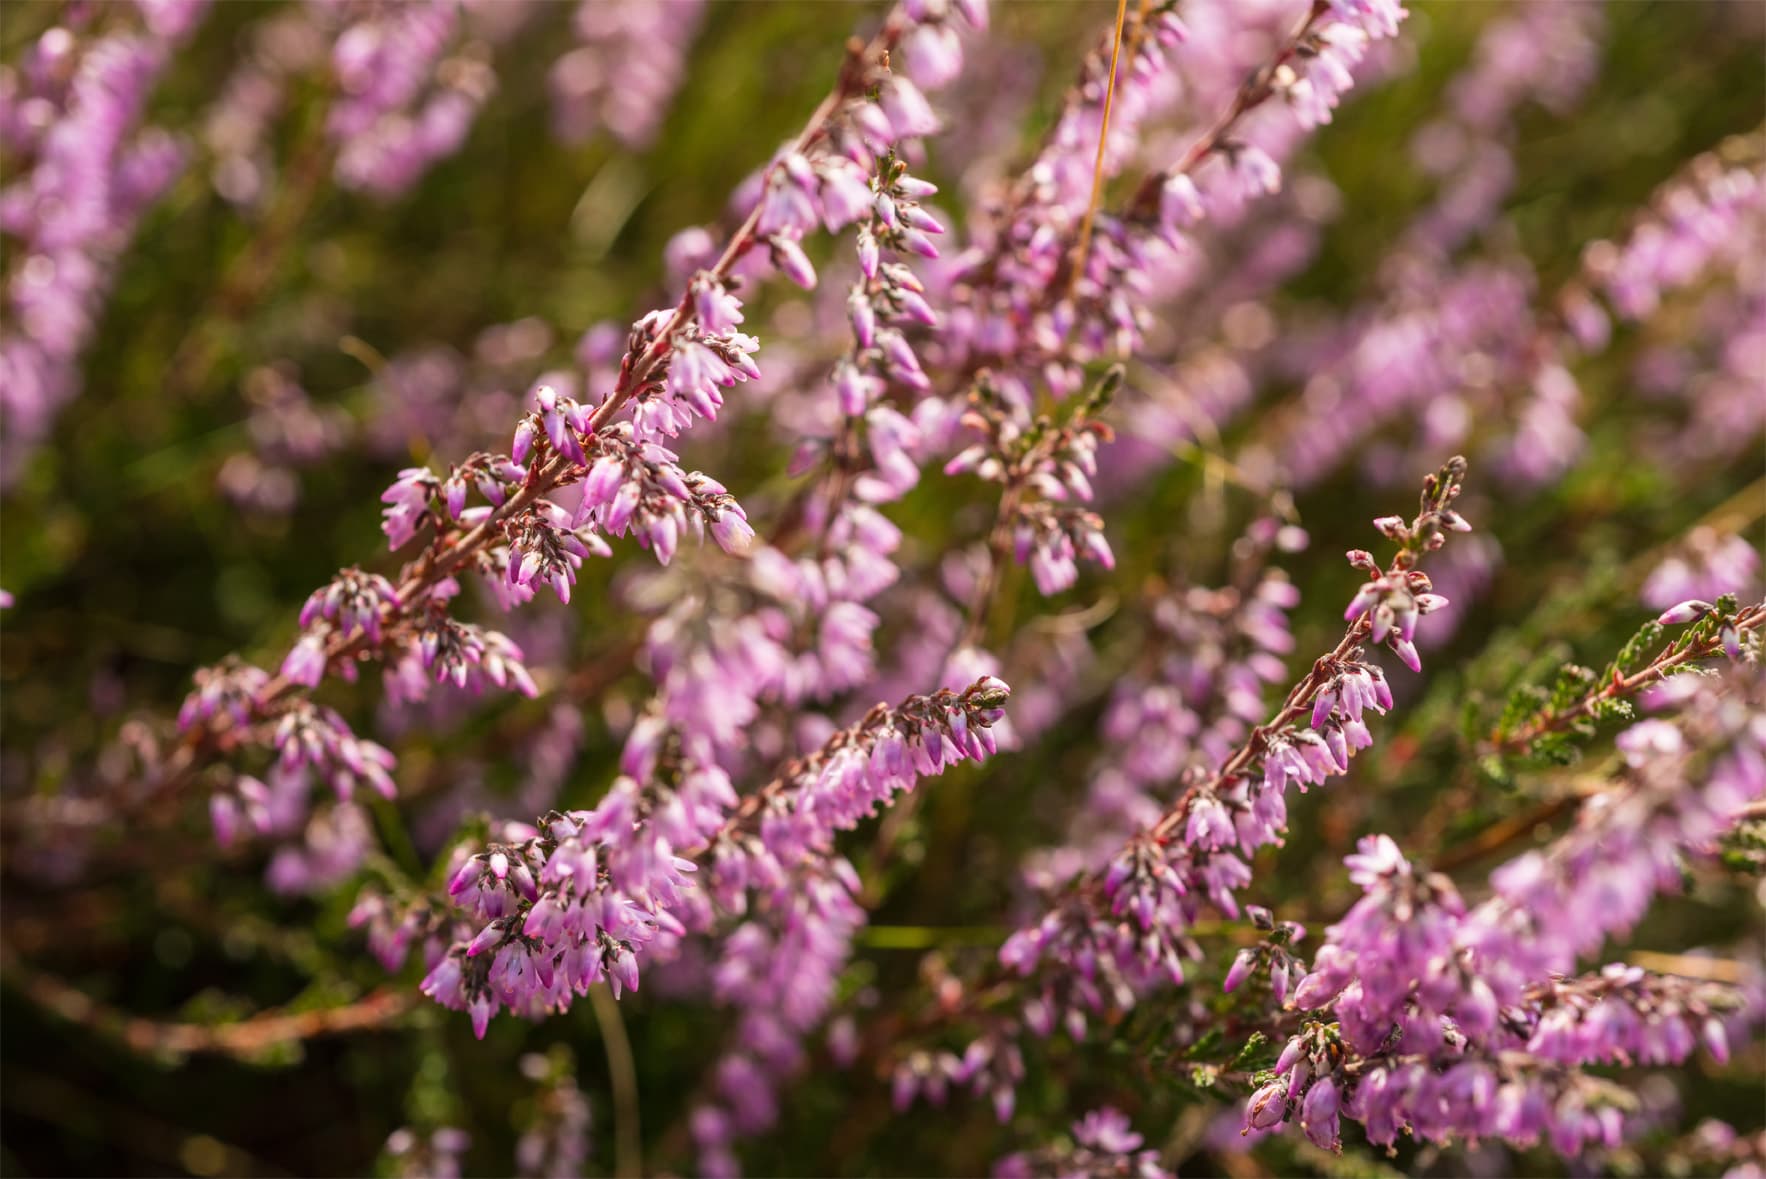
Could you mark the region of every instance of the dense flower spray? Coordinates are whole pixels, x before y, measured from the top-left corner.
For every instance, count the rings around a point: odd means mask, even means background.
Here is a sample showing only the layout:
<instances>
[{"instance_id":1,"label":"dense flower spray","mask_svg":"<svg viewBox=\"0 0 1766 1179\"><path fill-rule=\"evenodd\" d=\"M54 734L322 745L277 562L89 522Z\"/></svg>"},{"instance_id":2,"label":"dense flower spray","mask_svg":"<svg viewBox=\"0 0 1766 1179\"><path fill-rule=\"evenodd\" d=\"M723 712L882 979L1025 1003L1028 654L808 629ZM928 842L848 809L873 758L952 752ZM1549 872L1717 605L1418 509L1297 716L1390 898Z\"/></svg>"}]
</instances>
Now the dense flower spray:
<instances>
[{"instance_id":1,"label":"dense flower spray","mask_svg":"<svg viewBox=\"0 0 1766 1179\"><path fill-rule=\"evenodd\" d=\"M1634 95L1623 77L1642 28L1627 11L1579 1L1409 15L1397 0L1139 0L1090 12L927 0L851 10L859 35L803 62L827 93L804 113L728 111L705 89L785 16L690 3L315 0L238 13L147 1L44 12L0 73L7 320L0 349L9 520L0 802L8 1001L160 1063L215 1053L268 1069L332 1068L319 1037L384 1036L326 1083L411 1074L402 1109L366 1103L361 1151L395 1174L915 1170L1142 1177L1199 1171L1550 1168L1751 1173L1760 1135L1684 1115L1753 1080L1766 997L1751 920L1766 852L1758 475L1762 171L1754 138L1719 140L1689 163L1657 158L1662 115L1699 76ZM141 557L180 503L238 567L198 580L198 621L122 634L119 619L188 590ZM135 699L157 665L211 661L267 610L282 624L197 673L176 716ZM86 986L134 937L106 906L155 920L141 986ZM434 291L396 291L401 262L414 240L437 253ZM755 167L725 204L693 189L727 159ZM212 267L153 272L213 228ZM1668 138L1736 130L1717 99ZM176 1004L193 942L211 995ZM1416 513L1372 517L1424 476ZM107 596L89 621L60 607L98 585ZM658 225L693 200L714 225ZM185 62L227 63L200 87Z\"/></svg>"},{"instance_id":2,"label":"dense flower spray","mask_svg":"<svg viewBox=\"0 0 1766 1179\"><path fill-rule=\"evenodd\" d=\"M1388 836L1368 836L1346 863L1366 896L1330 931L1293 999L1300 1011L1330 1010L1334 1024L1314 1023L1290 1041L1275 1071L1283 1076L1251 1098L1248 1123L1264 1129L1298 1113L1300 1126L1319 1145L1337 1145L1339 1112L1365 1123L1372 1142L1391 1142L1402 1128L1419 1137L1494 1136L1524 1142L1546 1137L1560 1153L1575 1154L1590 1140L1616 1145L1632 1103L1606 1083L1567 1070L1591 1063L1676 1063L1703 1045L1721 1060L1729 1056L1727 1017L1742 1013L1749 1001L1733 987L1655 975L1620 963L1576 978L1577 961L1635 924L1656 892L1678 888L1683 857L1707 853L1747 807L1766 795L1766 746L1758 719L1757 672L1743 668L1738 691L1706 688L1685 698L1682 723L1654 717L1628 728L1616 741L1625 761L1618 783L1585 806L1576 826L1549 848L1524 854L1491 874L1489 899L1468 906L1448 879L1417 872Z\"/></svg>"}]
</instances>

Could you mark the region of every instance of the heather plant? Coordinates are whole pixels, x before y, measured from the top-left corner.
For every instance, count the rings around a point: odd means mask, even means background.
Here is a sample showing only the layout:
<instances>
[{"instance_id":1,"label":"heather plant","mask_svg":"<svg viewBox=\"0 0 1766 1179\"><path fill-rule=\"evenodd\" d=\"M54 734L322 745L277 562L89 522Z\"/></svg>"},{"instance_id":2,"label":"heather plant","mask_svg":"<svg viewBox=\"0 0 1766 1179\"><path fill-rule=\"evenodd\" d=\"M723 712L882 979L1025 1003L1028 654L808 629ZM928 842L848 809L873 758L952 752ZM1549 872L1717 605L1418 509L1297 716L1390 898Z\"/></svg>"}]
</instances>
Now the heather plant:
<instances>
[{"instance_id":1,"label":"heather plant","mask_svg":"<svg viewBox=\"0 0 1766 1179\"><path fill-rule=\"evenodd\" d=\"M18 1173L367 1174L1761 1174L1766 1083L1766 681L1766 152L1759 12L1745 5L1313 0L717 5L688 0L119 1L13 4L0 24L0 721L0 981L7 1038L0 1153Z\"/></svg>"}]
</instances>

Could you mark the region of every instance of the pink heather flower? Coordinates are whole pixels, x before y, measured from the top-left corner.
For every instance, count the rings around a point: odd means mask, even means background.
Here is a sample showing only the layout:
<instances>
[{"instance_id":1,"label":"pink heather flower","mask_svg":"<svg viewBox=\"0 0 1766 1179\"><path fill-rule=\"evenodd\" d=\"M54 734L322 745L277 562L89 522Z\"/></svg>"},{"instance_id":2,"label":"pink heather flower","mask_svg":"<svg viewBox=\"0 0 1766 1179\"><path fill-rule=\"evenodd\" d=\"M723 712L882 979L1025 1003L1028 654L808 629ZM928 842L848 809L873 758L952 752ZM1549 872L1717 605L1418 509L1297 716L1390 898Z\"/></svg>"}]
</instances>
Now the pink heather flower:
<instances>
[{"instance_id":1,"label":"pink heather flower","mask_svg":"<svg viewBox=\"0 0 1766 1179\"><path fill-rule=\"evenodd\" d=\"M883 84L880 95L882 109L896 138L917 138L933 134L940 130L940 122L922 93L913 83L898 75L892 77Z\"/></svg>"},{"instance_id":2,"label":"pink heather flower","mask_svg":"<svg viewBox=\"0 0 1766 1179\"><path fill-rule=\"evenodd\" d=\"M755 540L755 532L739 508L732 504L718 512L711 525L712 534L717 544L726 552L736 555L747 553Z\"/></svg>"},{"instance_id":3,"label":"pink heather flower","mask_svg":"<svg viewBox=\"0 0 1766 1179\"><path fill-rule=\"evenodd\" d=\"M1281 172L1279 166L1262 150L1254 146L1240 146L1231 155L1229 171L1236 185L1236 190L1242 199L1251 199L1279 192L1281 187Z\"/></svg>"},{"instance_id":4,"label":"pink heather flower","mask_svg":"<svg viewBox=\"0 0 1766 1179\"><path fill-rule=\"evenodd\" d=\"M768 239L774 265L793 282L805 289L813 289L817 281L816 271L796 240L780 235Z\"/></svg>"},{"instance_id":5,"label":"pink heather flower","mask_svg":"<svg viewBox=\"0 0 1766 1179\"><path fill-rule=\"evenodd\" d=\"M1251 974L1257 963L1257 955L1255 950L1246 947L1238 952L1223 982L1223 991L1230 993L1237 989Z\"/></svg>"},{"instance_id":6,"label":"pink heather flower","mask_svg":"<svg viewBox=\"0 0 1766 1179\"><path fill-rule=\"evenodd\" d=\"M963 62L961 45L956 31L946 23L919 26L905 39L902 49L909 74L922 86L935 90L943 88L960 74Z\"/></svg>"},{"instance_id":7,"label":"pink heather flower","mask_svg":"<svg viewBox=\"0 0 1766 1179\"><path fill-rule=\"evenodd\" d=\"M797 235L812 231L818 222L818 213L815 202L815 184L814 171L803 156L792 154L786 156L769 174L762 198L757 232L765 236L780 234Z\"/></svg>"},{"instance_id":8,"label":"pink heather flower","mask_svg":"<svg viewBox=\"0 0 1766 1179\"><path fill-rule=\"evenodd\" d=\"M817 170L820 182L820 193L823 223L832 234L863 217L872 209L873 195L863 170L853 162L842 157L830 157L818 161Z\"/></svg>"},{"instance_id":9,"label":"pink heather flower","mask_svg":"<svg viewBox=\"0 0 1766 1179\"><path fill-rule=\"evenodd\" d=\"M1281 1079L1270 1083L1255 1091L1247 1103L1245 1121L1248 1128L1259 1130L1268 1130L1280 1124L1284 1120L1287 1100L1287 1083Z\"/></svg>"},{"instance_id":10,"label":"pink heather flower","mask_svg":"<svg viewBox=\"0 0 1766 1179\"><path fill-rule=\"evenodd\" d=\"M696 312L702 330L713 335L725 333L744 321L741 304L722 284L702 274L693 281L693 288Z\"/></svg>"},{"instance_id":11,"label":"pink heather flower","mask_svg":"<svg viewBox=\"0 0 1766 1179\"><path fill-rule=\"evenodd\" d=\"M1708 614L1715 608L1710 602L1699 600L1687 600L1672 606L1658 617L1657 622L1662 625L1678 625L1698 620Z\"/></svg>"},{"instance_id":12,"label":"pink heather flower","mask_svg":"<svg viewBox=\"0 0 1766 1179\"><path fill-rule=\"evenodd\" d=\"M291 681L310 688L316 687L323 677L327 666L327 656L323 634L309 633L301 637L287 654L281 668L281 674Z\"/></svg>"},{"instance_id":13,"label":"pink heather flower","mask_svg":"<svg viewBox=\"0 0 1766 1179\"><path fill-rule=\"evenodd\" d=\"M1315 1081L1308 1091L1301 1106L1301 1125L1308 1138L1321 1149L1340 1150L1339 1121L1340 1098L1338 1086L1331 1078L1325 1077Z\"/></svg>"},{"instance_id":14,"label":"pink heather flower","mask_svg":"<svg viewBox=\"0 0 1766 1179\"><path fill-rule=\"evenodd\" d=\"M1168 227L1185 228L1195 225L1205 218L1206 212L1202 197L1193 180L1185 173L1173 173L1165 181L1161 189L1160 202L1160 214L1162 223Z\"/></svg>"}]
</instances>

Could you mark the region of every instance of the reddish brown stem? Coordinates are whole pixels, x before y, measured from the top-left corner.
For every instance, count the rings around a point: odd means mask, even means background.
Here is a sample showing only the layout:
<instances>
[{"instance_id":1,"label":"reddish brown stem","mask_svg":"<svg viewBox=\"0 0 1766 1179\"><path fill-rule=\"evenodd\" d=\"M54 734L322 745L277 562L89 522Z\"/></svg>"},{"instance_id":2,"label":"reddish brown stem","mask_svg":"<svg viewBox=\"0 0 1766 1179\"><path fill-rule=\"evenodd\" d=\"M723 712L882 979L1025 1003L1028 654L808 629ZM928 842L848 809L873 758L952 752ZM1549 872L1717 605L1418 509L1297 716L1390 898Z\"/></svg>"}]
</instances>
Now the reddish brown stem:
<instances>
[{"instance_id":1,"label":"reddish brown stem","mask_svg":"<svg viewBox=\"0 0 1766 1179\"><path fill-rule=\"evenodd\" d=\"M403 987L386 987L343 1006L290 1012L268 1011L233 1023L209 1025L152 1020L128 1014L94 998L54 976L22 962L8 950L0 949L0 960L5 962L7 979L34 1003L57 1016L113 1037L132 1050L149 1055L219 1054L244 1058L254 1057L273 1047L316 1038L388 1027L396 1022L415 1005L416 996Z\"/></svg>"},{"instance_id":2,"label":"reddish brown stem","mask_svg":"<svg viewBox=\"0 0 1766 1179\"><path fill-rule=\"evenodd\" d=\"M1537 717L1512 733L1491 739L1492 751L1510 753L1524 751L1541 737L1568 729L1580 721L1591 718L1602 703L1628 698L1652 684L1665 679L1676 669L1716 655L1721 649L1721 637L1714 633L1699 641L1693 641L1683 636L1675 640L1647 666L1629 676L1612 678L1566 708ZM1736 616L1733 623L1739 632L1748 633L1758 630L1766 619L1766 604L1744 607Z\"/></svg>"}]
</instances>

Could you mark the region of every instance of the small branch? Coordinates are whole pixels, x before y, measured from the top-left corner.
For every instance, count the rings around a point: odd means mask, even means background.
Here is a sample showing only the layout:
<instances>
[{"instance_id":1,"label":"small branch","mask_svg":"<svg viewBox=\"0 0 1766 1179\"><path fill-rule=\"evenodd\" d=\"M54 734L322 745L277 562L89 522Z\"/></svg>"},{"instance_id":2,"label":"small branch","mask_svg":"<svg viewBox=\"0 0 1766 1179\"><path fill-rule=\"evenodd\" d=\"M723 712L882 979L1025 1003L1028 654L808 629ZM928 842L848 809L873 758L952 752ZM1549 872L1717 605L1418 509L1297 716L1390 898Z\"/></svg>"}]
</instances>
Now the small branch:
<instances>
[{"instance_id":1,"label":"small branch","mask_svg":"<svg viewBox=\"0 0 1766 1179\"><path fill-rule=\"evenodd\" d=\"M1101 202L1105 179L1105 163L1110 122L1127 10L1127 0L1118 0L1110 59L1109 74L1106 87L1090 194L1073 251L1069 280L1069 294L1083 275L1097 211Z\"/></svg>"},{"instance_id":2,"label":"small branch","mask_svg":"<svg viewBox=\"0 0 1766 1179\"><path fill-rule=\"evenodd\" d=\"M1655 973L1729 984L1739 984L1745 981L1745 973L1740 963L1729 959L1642 950L1636 950L1626 955L1633 964Z\"/></svg>"},{"instance_id":3,"label":"small branch","mask_svg":"<svg viewBox=\"0 0 1766 1179\"><path fill-rule=\"evenodd\" d=\"M1540 825L1553 822L1580 802L1579 798L1566 795L1535 806L1527 811L1503 820L1487 828L1471 841L1456 846L1434 860L1434 869L1444 872L1451 872L1475 862L1528 836Z\"/></svg>"},{"instance_id":4,"label":"small branch","mask_svg":"<svg viewBox=\"0 0 1766 1179\"><path fill-rule=\"evenodd\" d=\"M1567 707L1538 717L1514 732L1492 740L1492 752L1509 753L1524 751L1541 737L1567 729L1584 719L1591 717L1602 703L1627 698L1666 678L1677 669L1716 655L1722 650L1720 635L1713 633L1700 642L1683 636L1675 639L1646 666L1628 677L1622 677L1617 674ZM1734 627L1741 633L1752 633L1766 623L1766 604L1743 607L1734 617Z\"/></svg>"},{"instance_id":5,"label":"small branch","mask_svg":"<svg viewBox=\"0 0 1766 1179\"><path fill-rule=\"evenodd\" d=\"M414 1006L414 996L403 988L385 988L344 1006L291 1012L268 1011L234 1023L210 1025L160 1021L134 1016L99 1000L49 974L18 960L9 949L0 948L0 963L5 965L6 981L47 1012L111 1037L140 1054L180 1056L216 1054L249 1059L279 1045L323 1037L391 1027Z\"/></svg>"}]
</instances>

